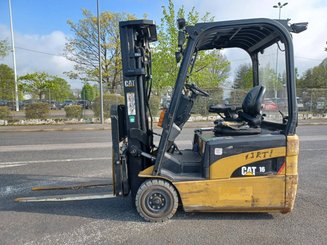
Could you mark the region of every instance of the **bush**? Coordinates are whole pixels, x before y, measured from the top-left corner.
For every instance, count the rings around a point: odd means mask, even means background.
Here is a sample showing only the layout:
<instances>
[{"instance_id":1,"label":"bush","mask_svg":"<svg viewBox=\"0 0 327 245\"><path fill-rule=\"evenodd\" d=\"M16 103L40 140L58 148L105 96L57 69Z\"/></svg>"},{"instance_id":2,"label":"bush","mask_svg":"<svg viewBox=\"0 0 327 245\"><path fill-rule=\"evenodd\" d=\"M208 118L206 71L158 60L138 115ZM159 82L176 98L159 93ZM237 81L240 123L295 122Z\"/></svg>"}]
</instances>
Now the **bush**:
<instances>
[{"instance_id":1,"label":"bush","mask_svg":"<svg viewBox=\"0 0 327 245\"><path fill-rule=\"evenodd\" d=\"M64 108L66 115L67 118L77 118L79 119L83 117L83 109L81 105L68 105L70 106L65 106Z\"/></svg>"},{"instance_id":2,"label":"bush","mask_svg":"<svg viewBox=\"0 0 327 245\"><path fill-rule=\"evenodd\" d=\"M6 120L10 119L10 115L11 115L9 108L6 106L0 106L0 120Z\"/></svg>"},{"instance_id":3,"label":"bush","mask_svg":"<svg viewBox=\"0 0 327 245\"><path fill-rule=\"evenodd\" d=\"M149 103L150 108L152 116L157 116L159 112L160 102L160 97L156 95L151 95Z\"/></svg>"},{"instance_id":4,"label":"bush","mask_svg":"<svg viewBox=\"0 0 327 245\"><path fill-rule=\"evenodd\" d=\"M118 94L104 94L103 99L103 104L104 118L109 118L110 116L110 111L111 105L118 104L124 104L124 97ZM92 104L92 109L96 117L100 117L100 97L97 97L95 100L93 106Z\"/></svg>"},{"instance_id":5,"label":"bush","mask_svg":"<svg viewBox=\"0 0 327 245\"><path fill-rule=\"evenodd\" d=\"M210 96L208 97L198 96L196 100L192 109L192 114L199 114L203 116L207 116L209 113L209 106L212 105L223 104L223 93L222 89L218 88L214 88L216 89L204 89L205 91L209 93Z\"/></svg>"},{"instance_id":6,"label":"bush","mask_svg":"<svg viewBox=\"0 0 327 245\"><path fill-rule=\"evenodd\" d=\"M32 103L34 104L27 105L25 109L25 115L27 119L47 119L49 115L50 111L50 107L49 104L45 103Z\"/></svg>"}]
</instances>

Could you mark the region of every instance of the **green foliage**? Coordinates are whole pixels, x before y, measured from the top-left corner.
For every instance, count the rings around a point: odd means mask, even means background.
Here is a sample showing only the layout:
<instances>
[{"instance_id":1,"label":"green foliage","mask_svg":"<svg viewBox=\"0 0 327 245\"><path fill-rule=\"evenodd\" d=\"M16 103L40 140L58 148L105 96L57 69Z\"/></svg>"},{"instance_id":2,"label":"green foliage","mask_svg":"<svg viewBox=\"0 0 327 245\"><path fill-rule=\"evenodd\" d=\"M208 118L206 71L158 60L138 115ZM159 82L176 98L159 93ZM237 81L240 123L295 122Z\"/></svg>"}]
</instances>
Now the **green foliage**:
<instances>
[{"instance_id":1,"label":"green foliage","mask_svg":"<svg viewBox=\"0 0 327 245\"><path fill-rule=\"evenodd\" d=\"M239 66L236 72L236 77L235 75L234 83L233 87L236 89L249 89L253 87L253 73L252 66L249 64L243 64Z\"/></svg>"},{"instance_id":2,"label":"green foliage","mask_svg":"<svg viewBox=\"0 0 327 245\"><path fill-rule=\"evenodd\" d=\"M0 67L0 99L5 100L11 101L15 99L15 90L14 75L14 71L8 66L4 64L1 64Z\"/></svg>"},{"instance_id":3,"label":"green foliage","mask_svg":"<svg viewBox=\"0 0 327 245\"><path fill-rule=\"evenodd\" d=\"M92 86L94 95L94 99L93 100L97 97L101 96L100 95L99 87L98 84L96 84Z\"/></svg>"},{"instance_id":4,"label":"green foliage","mask_svg":"<svg viewBox=\"0 0 327 245\"><path fill-rule=\"evenodd\" d=\"M22 84L25 91L32 94L32 96L37 98L41 100L45 97L45 93L47 92L50 85L49 82L49 75L44 72L40 73L34 72L36 73L27 74L23 76L20 77L19 80L22 81Z\"/></svg>"},{"instance_id":5,"label":"green foliage","mask_svg":"<svg viewBox=\"0 0 327 245\"><path fill-rule=\"evenodd\" d=\"M228 103L232 105L242 105L244 99L248 91L249 90L241 89L235 89L231 91L230 98L228 98Z\"/></svg>"},{"instance_id":6,"label":"green foliage","mask_svg":"<svg viewBox=\"0 0 327 245\"><path fill-rule=\"evenodd\" d=\"M40 100L43 99L62 101L72 96L72 92L71 91L70 86L67 81L61 78L56 76L52 76L44 72L40 73L36 71L35 73L27 74L23 76L19 77L22 86L25 92L27 92L31 94L33 98L36 98Z\"/></svg>"},{"instance_id":7,"label":"green foliage","mask_svg":"<svg viewBox=\"0 0 327 245\"><path fill-rule=\"evenodd\" d=\"M153 116L157 116L159 112L160 102L160 96L156 95L151 95L149 103L150 108L151 112L152 117Z\"/></svg>"},{"instance_id":8,"label":"green foliage","mask_svg":"<svg viewBox=\"0 0 327 245\"><path fill-rule=\"evenodd\" d=\"M88 10L84 9L82 13L83 17L76 23L70 20L67 21L68 24L74 36L67 41L65 51L65 55L67 59L74 62L74 70L66 73L71 78L76 79L80 79L84 81L99 81L98 72L98 53L97 18ZM122 13L115 13L107 11L101 13L100 18L100 33L101 59L103 75L103 82L110 88L115 88L120 82L120 74L122 70L119 31L119 21L131 19L136 19L133 15Z\"/></svg>"},{"instance_id":9,"label":"green foliage","mask_svg":"<svg viewBox=\"0 0 327 245\"><path fill-rule=\"evenodd\" d=\"M90 85L89 83L85 83L82 88L81 95L81 99L85 100L92 101L97 97L98 88L95 86Z\"/></svg>"},{"instance_id":10,"label":"green foliage","mask_svg":"<svg viewBox=\"0 0 327 245\"><path fill-rule=\"evenodd\" d=\"M6 106L0 106L0 120L6 120L10 119L11 114L9 108Z\"/></svg>"},{"instance_id":11,"label":"green foliage","mask_svg":"<svg viewBox=\"0 0 327 245\"><path fill-rule=\"evenodd\" d=\"M226 81L228 77L229 67L229 62L219 51L215 50L209 51L200 51L197 56L197 60L196 61L192 72L190 76L190 81L196 83L198 86L206 88L217 88L221 84Z\"/></svg>"},{"instance_id":12,"label":"green foliage","mask_svg":"<svg viewBox=\"0 0 327 245\"><path fill-rule=\"evenodd\" d=\"M45 103L34 103L26 106L25 111L25 115L27 119L47 119L49 115L50 111L50 107L49 104Z\"/></svg>"},{"instance_id":13,"label":"green foliage","mask_svg":"<svg viewBox=\"0 0 327 245\"><path fill-rule=\"evenodd\" d=\"M103 99L103 106L104 116L105 118L109 118L110 117L110 113L111 105L116 104L124 104L124 97L118 94L104 94ZM98 117L100 116L100 97L97 97L95 100L93 106L92 104L92 109L93 111L95 116Z\"/></svg>"},{"instance_id":14,"label":"green foliage","mask_svg":"<svg viewBox=\"0 0 327 245\"><path fill-rule=\"evenodd\" d=\"M68 105L70 106L65 106L64 108L66 115L67 118L77 118L79 119L83 117L83 110L82 106L78 105Z\"/></svg>"},{"instance_id":15,"label":"green foliage","mask_svg":"<svg viewBox=\"0 0 327 245\"><path fill-rule=\"evenodd\" d=\"M221 88L217 88L213 89L207 88L209 89L204 89L205 91L209 93L210 97L208 97L198 96L196 100L192 109L192 114L199 114L203 116L207 116L208 114L208 109L210 105L214 105L221 104L221 103L223 99L223 91Z\"/></svg>"},{"instance_id":16,"label":"green foliage","mask_svg":"<svg viewBox=\"0 0 327 245\"><path fill-rule=\"evenodd\" d=\"M266 97L271 97L275 98L276 97L278 92L283 90L283 88L282 79L277 77L276 73L272 68L268 67L264 67L259 70L259 75L261 82L265 87L266 89L266 94L265 92Z\"/></svg>"},{"instance_id":17,"label":"green foliage","mask_svg":"<svg viewBox=\"0 0 327 245\"><path fill-rule=\"evenodd\" d=\"M9 52L9 46L7 40L0 40L0 58L7 56Z\"/></svg>"},{"instance_id":18,"label":"green foliage","mask_svg":"<svg viewBox=\"0 0 327 245\"><path fill-rule=\"evenodd\" d=\"M327 88L327 57L326 59L322 61L319 65L307 70L300 79L298 79L297 83L297 87L302 88Z\"/></svg>"},{"instance_id":19,"label":"green foliage","mask_svg":"<svg viewBox=\"0 0 327 245\"><path fill-rule=\"evenodd\" d=\"M163 16L161 20L161 23L158 27L158 42L156 43L155 50L153 53L153 86L160 89L166 87L173 86L177 78L178 66L175 59L175 53L177 49L178 31L176 25L176 19L184 17L188 25L192 25L198 22L205 22L214 20L213 19L208 12L202 18L193 6L190 12L186 13L183 5L176 13L174 5L172 0L168 0L168 6L162 6ZM191 79L194 82L201 86L210 87L217 87L217 85L226 79L229 68L228 67L229 64L223 56L217 51L208 51L206 52L199 52L198 56Z\"/></svg>"},{"instance_id":20,"label":"green foliage","mask_svg":"<svg viewBox=\"0 0 327 245\"><path fill-rule=\"evenodd\" d=\"M70 84L64 79L56 76L51 76L51 80L49 81L49 85L47 93L45 93L45 99L50 100L63 101L66 99L71 98L73 97L73 93L72 93Z\"/></svg>"}]
</instances>

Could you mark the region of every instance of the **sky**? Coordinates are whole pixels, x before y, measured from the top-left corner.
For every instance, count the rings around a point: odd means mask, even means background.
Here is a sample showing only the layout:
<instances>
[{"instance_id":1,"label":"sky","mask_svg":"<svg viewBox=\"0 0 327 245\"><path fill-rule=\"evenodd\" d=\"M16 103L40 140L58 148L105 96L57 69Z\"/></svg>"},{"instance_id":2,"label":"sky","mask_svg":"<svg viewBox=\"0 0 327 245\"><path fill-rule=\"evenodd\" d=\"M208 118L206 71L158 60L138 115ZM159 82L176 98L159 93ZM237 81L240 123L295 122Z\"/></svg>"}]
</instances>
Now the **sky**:
<instances>
[{"instance_id":1,"label":"sky","mask_svg":"<svg viewBox=\"0 0 327 245\"><path fill-rule=\"evenodd\" d=\"M66 42L66 38L72 35L66 20L78 21L82 16L82 8L88 9L96 15L96 0L11 0L15 46L16 46L16 59L18 76L34 72L45 72L65 78L70 82L72 88L81 88L82 84L80 81L67 79L62 73L73 69L73 64L62 55ZM289 18L291 23L302 22L309 22L308 30L300 34L293 34L295 56L295 65L301 73L310 68L317 65L327 57L325 50L327 38L327 0L289 0L287 5L281 9L281 19ZM218 0L174 0L176 9L183 5L187 11L194 7L202 15L208 11L216 21L237 19L258 18L278 18L278 9L272 7L279 2L275 0L232 0L228 1ZM99 0L100 11L124 12L133 14L140 19L147 13L148 19L155 20L159 25L162 12L162 6L168 4L168 0ZM8 0L0 0L0 40L5 39L11 42ZM10 55L0 61L12 67L12 56Z\"/></svg>"}]
</instances>

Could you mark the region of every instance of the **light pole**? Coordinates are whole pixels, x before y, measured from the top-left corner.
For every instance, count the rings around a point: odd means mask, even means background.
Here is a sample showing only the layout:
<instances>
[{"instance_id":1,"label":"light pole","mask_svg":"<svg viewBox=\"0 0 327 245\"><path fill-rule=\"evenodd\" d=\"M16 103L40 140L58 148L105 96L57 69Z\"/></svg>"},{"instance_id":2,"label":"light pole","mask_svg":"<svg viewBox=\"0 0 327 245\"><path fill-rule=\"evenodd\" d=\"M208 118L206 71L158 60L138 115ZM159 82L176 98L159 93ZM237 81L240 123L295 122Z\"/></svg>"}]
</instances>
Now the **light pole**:
<instances>
[{"instance_id":1,"label":"light pole","mask_svg":"<svg viewBox=\"0 0 327 245\"><path fill-rule=\"evenodd\" d=\"M100 30L100 24L99 7L99 0L97 0L97 20L98 38L98 46L99 64L99 78L100 96L100 123L103 124L104 124L104 120L103 105L103 92L102 75L102 70L101 59L101 55Z\"/></svg>"},{"instance_id":2,"label":"light pole","mask_svg":"<svg viewBox=\"0 0 327 245\"><path fill-rule=\"evenodd\" d=\"M279 15L278 19L282 18L281 17L281 9L289 3L287 2L283 3L283 4L280 2L278 2L277 5L274 5L273 8L278 8L279 10ZM279 53L278 50L278 46L277 44L276 60L276 78L278 82L278 57ZM277 98L277 84L275 84L274 92L274 96L276 100Z\"/></svg>"},{"instance_id":3,"label":"light pole","mask_svg":"<svg viewBox=\"0 0 327 245\"><path fill-rule=\"evenodd\" d=\"M279 2L278 3L278 4L273 6L273 8L278 8L279 10L279 20L281 17L281 9L289 3L286 2L282 4Z\"/></svg>"},{"instance_id":4,"label":"light pole","mask_svg":"<svg viewBox=\"0 0 327 245\"><path fill-rule=\"evenodd\" d=\"M11 0L8 0L9 9L10 21L11 39L12 43L12 47L13 63L14 75L15 99L15 105L16 111L19 111L19 103L18 92L17 75L16 62L14 38L13 27L12 17Z\"/></svg>"}]
</instances>

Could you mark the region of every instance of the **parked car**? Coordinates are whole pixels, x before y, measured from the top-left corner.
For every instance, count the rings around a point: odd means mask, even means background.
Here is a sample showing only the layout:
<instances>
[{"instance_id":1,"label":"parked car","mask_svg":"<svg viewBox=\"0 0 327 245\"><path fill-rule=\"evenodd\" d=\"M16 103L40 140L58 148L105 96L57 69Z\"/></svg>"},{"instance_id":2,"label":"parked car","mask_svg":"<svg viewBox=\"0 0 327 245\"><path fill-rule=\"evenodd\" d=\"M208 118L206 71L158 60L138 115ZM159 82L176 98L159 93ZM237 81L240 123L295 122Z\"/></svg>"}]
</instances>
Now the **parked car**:
<instances>
[{"instance_id":1,"label":"parked car","mask_svg":"<svg viewBox=\"0 0 327 245\"><path fill-rule=\"evenodd\" d=\"M319 110L324 110L326 107L326 102L324 97L319 97L317 100L316 105L316 109Z\"/></svg>"},{"instance_id":2,"label":"parked car","mask_svg":"<svg viewBox=\"0 0 327 245\"><path fill-rule=\"evenodd\" d=\"M263 110L267 110L271 111L274 110L278 110L278 107L276 103L271 100L264 100L263 104L262 105Z\"/></svg>"},{"instance_id":3,"label":"parked car","mask_svg":"<svg viewBox=\"0 0 327 245\"><path fill-rule=\"evenodd\" d=\"M76 104L79 105L80 105L84 108L82 109L90 109L91 105L90 101L86 100L78 100Z\"/></svg>"},{"instance_id":4,"label":"parked car","mask_svg":"<svg viewBox=\"0 0 327 245\"><path fill-rule=\"evenodd\" d=\"M14 101L9 101L8 100L7 105L9 108L9 109L13 111L16 110L16 102ZM23 101L19 101L19 109L22 110L24 109L24 105Z\"/></svg>"},{"instance_id":5,"label":"parked car","mask_svg":"<svg viewBox=\"0 0 327 245\"><path fill-rule=\"evenodd\" d=\"M6 100L0 100L0 106L7 106L8 101Z\"/></svg>"},{"instance_id":6,"label":"parked car","mask_svg":"<svg viewBox=\"0 0 327 245\"><path fill-rule=\"evenodd\" d=\"M301 100L298 96L297 99L297 106L299 111L301 111L305 110L305 109L302 99Z\"/></svg>"},{"instance_id":7,"label":"parked car","mask_svg":"<svg viewBox=\"0 0 327 245\"><path fill-rule=\"evenodd\" d=\"M310 101L308 101L304 103L305 110L310 111L314 110L313 109L313 103Z\"/></svg>"},{"instance_id":8,"label":"parked car","mask_svg":"<svg viewBox=\"0 0 327 245\"><path fill-rule=\"evenodd\" d=\"M287 110L287 99L283 98L276 98L271 100L273 101L273 102L277 104L278 110L285 111Z\"/></svg>"},{"instance_id":9,"label":"parked car","mask_svg":"<svg viewBox=\"0 0 327 245\"><path fill-rule=\"evenodd\" d=\"M50 101L48 102L50 106L51 111L52 110L59 110L61 108L61 104L59 102L55 101Z\"/></svg>"},{"instance_id":10,"label":"parked car","mask_svg":"<svg viewBox=\"0 0 327 245\"><path fill-rule=\"evenodd\" d=\"M72 100L65 100L61 106L61 108L65 108L63 107L73 105L76 103Z\"/></svg>"}]
</instances>

